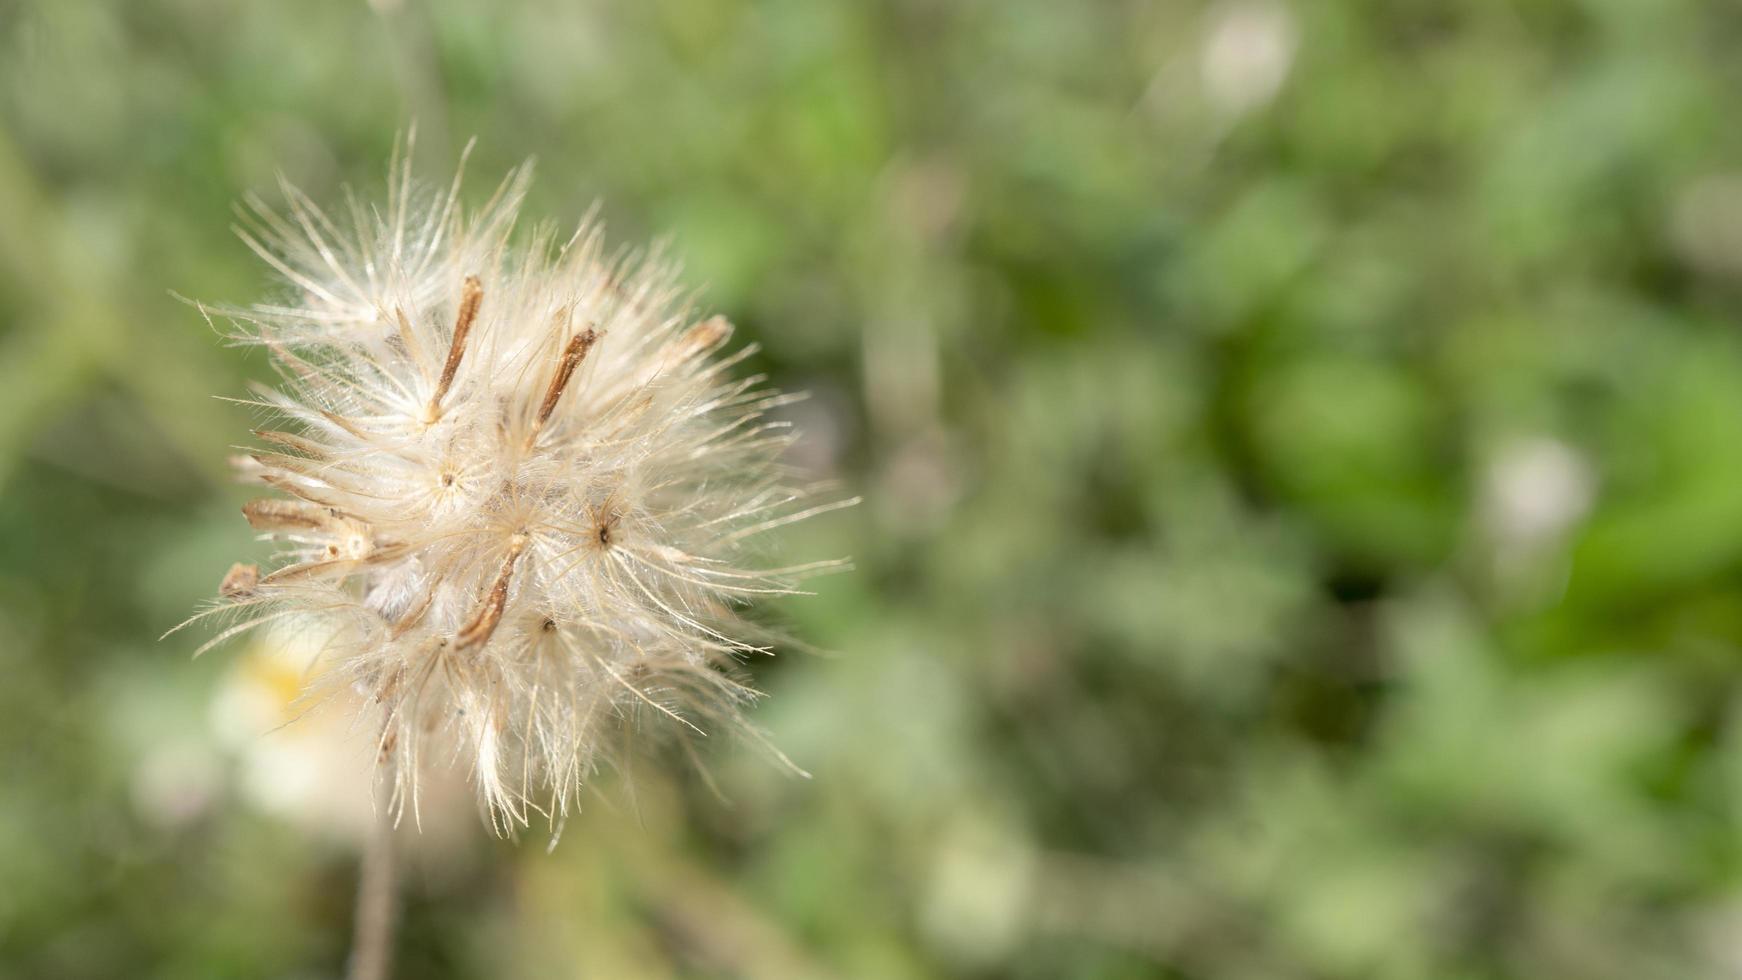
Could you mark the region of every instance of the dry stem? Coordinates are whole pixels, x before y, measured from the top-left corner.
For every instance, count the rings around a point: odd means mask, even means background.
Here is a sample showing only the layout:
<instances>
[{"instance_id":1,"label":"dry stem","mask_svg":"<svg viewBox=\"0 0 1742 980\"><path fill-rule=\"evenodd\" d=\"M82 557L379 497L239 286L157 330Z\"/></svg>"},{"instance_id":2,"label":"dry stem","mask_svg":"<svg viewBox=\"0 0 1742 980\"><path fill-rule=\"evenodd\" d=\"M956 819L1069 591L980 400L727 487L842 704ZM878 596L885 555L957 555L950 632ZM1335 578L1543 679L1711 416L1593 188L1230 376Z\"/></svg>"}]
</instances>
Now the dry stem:
<instances>
[{"instance_id":1,"label":"dry stem","mask_svg":"<svg viewBox=\"0 0 1742 980\"><path fill-rule=\"evenodd\" d=\"M348 966L348 980L388 980L391 970L397 914L397 893L395 864L393 850L393 821L388 805L377 805L375 824L361 863L354 927L353 947Z\"/></svg>"}]
</instances>

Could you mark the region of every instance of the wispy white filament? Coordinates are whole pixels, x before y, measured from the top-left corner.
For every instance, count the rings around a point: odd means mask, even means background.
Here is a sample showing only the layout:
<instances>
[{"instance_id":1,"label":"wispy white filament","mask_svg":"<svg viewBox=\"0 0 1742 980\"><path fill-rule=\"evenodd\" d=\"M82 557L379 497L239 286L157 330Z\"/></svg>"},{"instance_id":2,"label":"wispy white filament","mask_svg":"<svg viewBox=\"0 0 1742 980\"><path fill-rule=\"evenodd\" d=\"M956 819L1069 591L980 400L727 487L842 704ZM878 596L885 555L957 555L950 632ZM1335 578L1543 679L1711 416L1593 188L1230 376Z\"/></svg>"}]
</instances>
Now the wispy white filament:
<instances>
[{"instance_id":1,"label":"wispy white filament","mask_svg":"<svg viewBox=\"0 0 1742 980\"><path fill-rule=\"evenodd\" d=\"M831 564L762 568L750 546L762 533L823 510L777 461L793 435L766 413L789 398L729 372L749 351L721 357L732 330L722 317L691 319L666 264L604 253L598 229L588 221L565 240L542 228L518 244L510 238L528 177L523 167L474 215L461 212L457 184L435 193L413 183L407 166L398 170L381 210L350 199L343 217L330 217L288 184L284 214L251 201L239 233L291 288L286 302L217 311L239 326L241 341L266 347L284 383L251 401L274 419L255 433L265 447L238 460L244 478L274 491L243 509L252 525L285 547L270 570L239 565L225 581L219 607L239 618L212 642L260 624L284 621L320 636L319 677L350 685L362 698L358 727L377 739L397 812L417 808L419 774L429 766L466 765L494 826L506 833L538 812L559 820L587 776L650 724L691 734L721 726L750 732L739 711L755 694L733 670L742 655L767 651L768 637L739 614L752 597L792 592L800 579Z\"/></svg>"}]
</instances>

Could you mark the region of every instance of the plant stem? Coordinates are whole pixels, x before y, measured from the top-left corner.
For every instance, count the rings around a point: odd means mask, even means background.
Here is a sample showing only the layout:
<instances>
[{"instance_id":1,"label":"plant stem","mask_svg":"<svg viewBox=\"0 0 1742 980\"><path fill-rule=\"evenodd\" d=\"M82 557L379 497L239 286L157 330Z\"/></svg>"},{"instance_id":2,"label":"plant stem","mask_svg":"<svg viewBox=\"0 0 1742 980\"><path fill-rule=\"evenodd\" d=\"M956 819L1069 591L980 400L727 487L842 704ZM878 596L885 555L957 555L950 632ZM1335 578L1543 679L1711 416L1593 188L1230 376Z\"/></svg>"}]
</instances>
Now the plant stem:
<instances>
[{"instance_id":1,"label":"plant stem","mask_svg":"<svg viewBox=\"0 0 1742 980\"><path fill-rule=\"evenodd\" d=\"M388 980L391 971L397 912L397 902L393 845L393 822L387 807L377 807L375 827L366 847L361 864L354 927L353 947L348 966L348 980Z\"/></svg>"}]
</instances>

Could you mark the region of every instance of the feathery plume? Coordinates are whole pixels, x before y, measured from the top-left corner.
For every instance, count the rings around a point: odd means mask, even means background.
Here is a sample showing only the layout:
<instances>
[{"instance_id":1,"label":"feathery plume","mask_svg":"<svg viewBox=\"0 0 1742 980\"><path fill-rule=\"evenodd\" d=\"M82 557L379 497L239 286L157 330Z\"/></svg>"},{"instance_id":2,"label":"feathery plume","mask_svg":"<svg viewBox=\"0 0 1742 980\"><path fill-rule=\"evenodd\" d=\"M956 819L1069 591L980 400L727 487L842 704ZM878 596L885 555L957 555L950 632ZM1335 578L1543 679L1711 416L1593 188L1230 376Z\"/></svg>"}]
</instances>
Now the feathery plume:
<instances>
[{"instance_id":1,"label":"feathery plume","mask_svg":"<svg viewBox=\"0 0 1742 980\"><path fill-rule=\"evenodd\" d=\"M236 459L241 478L275 492L243 506L249 526L285 546L270 570L239 564L224 577L214 612L237 618L207 645L272 622L315 634L322 652L314 682L349 685L360 729L376 740L396 817L417 809L419 773L432 765L464 764L495 829L506 834L538 812L559 822L584 781L648 721L695 734L718 724L753 734L741 711L756 695L737 670L743 656L767 651L770 637L740 614L753 597L795 592L799 580L840 563L760 568L751 543L766 531L852 501L815 504L778 461L794 435L766 413L793 398L731 371L751 350L720 356L733 331L721 316L690 320L668 264L604 251L598 225L587 220L566 240L541 227L521 243L510 238L530 171L517 169L477 213L463 214L455 183L435 193L412 181L408 163L396 162L384 209L369 208L349 196L343 219L331 217L286 182L284 214L250 199L237 233L291 288L288 302L215 311L238 326L238 340L266 348L284 383L248 402L275 419L254 433L264 446Z\"/></svg>"}]
</instances>

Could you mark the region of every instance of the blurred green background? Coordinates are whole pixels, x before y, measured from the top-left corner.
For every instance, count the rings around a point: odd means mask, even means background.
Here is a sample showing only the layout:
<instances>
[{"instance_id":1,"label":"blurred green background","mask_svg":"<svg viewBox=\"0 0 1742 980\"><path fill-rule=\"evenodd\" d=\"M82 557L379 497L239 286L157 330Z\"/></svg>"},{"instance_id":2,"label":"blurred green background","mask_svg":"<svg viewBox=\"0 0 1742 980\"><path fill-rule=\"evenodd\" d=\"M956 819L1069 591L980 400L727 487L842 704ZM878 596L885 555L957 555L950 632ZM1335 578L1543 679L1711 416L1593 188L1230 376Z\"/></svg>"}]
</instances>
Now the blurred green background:
<instances>
[{"instance_id":1,"label":"blurred green background","mask_svg":"<svg viewBox=\"0 0 1742 980\"><path fill-rule=\"evenodd\" d=\"M786 537L795 559L851 554L858 566L771 613L828 654L758 662L759 721L815 780L792 779L745 746L707 747L729 806L666 757L603 780L550 856L542 833L497 843L471 815L414 843L398 972L403 978L1673 978L1742 976L1742 144L1742 5L1688 0L1108 0L653 0L646 2L0 0L0 978L333 977L348 949L357 852L342 804L363 788L246 711L263 669L247 642L189 663L200 633L158 642L252 547L224 461L251 423L247 411L215 400L268 373L169 294L247 303L273 288L268 272L229 232L232 202L285 174L321 202L381 188L396 134L417 120L419 170L444 180L472 134L471 201L524 156L540 160L528 215L570 221L599 199L615 242L670 236L707 305L732 317L778 384L815 393L795 415L812 435L795 462L867 498Z\"/></svg>"}]
</instances>

